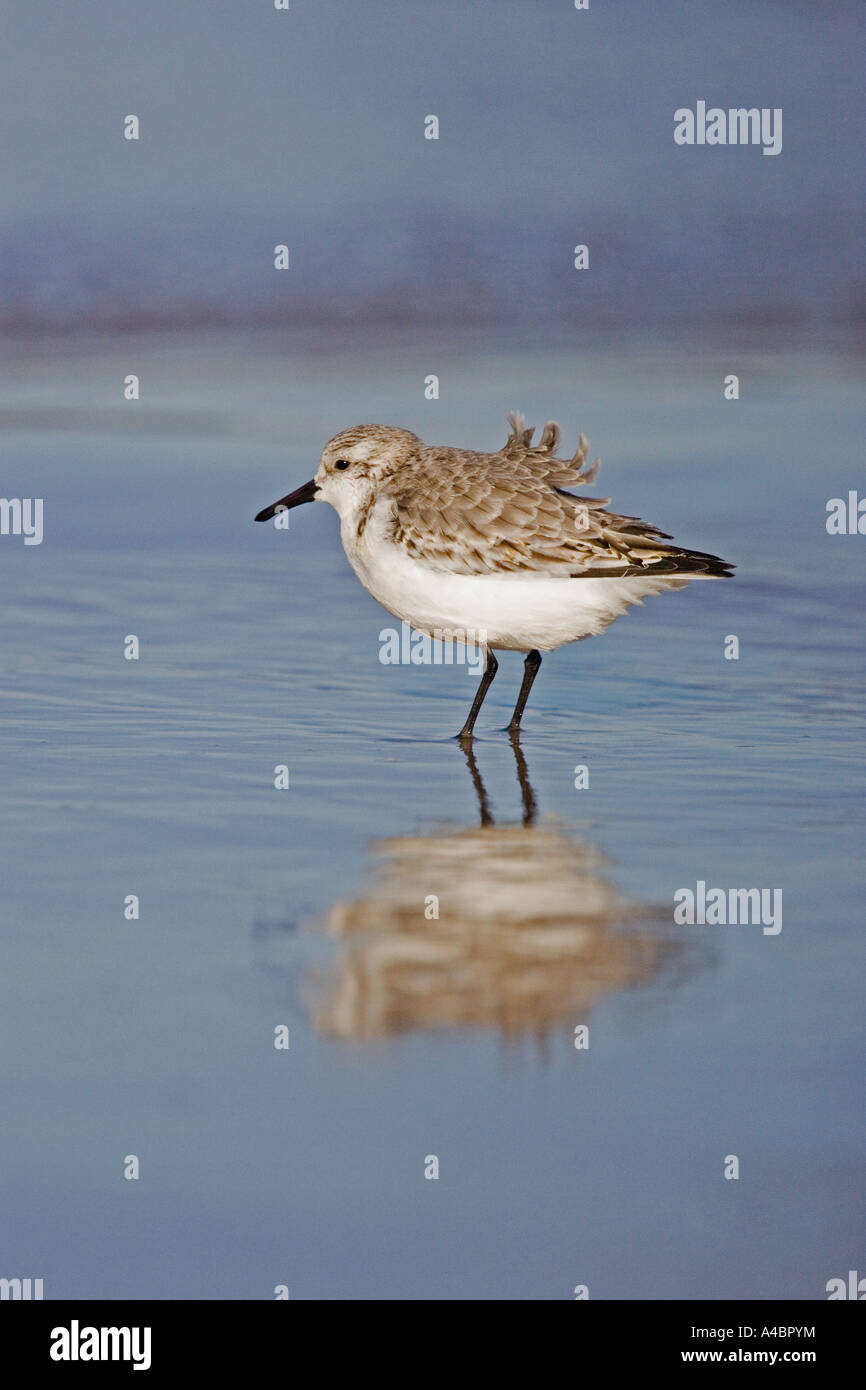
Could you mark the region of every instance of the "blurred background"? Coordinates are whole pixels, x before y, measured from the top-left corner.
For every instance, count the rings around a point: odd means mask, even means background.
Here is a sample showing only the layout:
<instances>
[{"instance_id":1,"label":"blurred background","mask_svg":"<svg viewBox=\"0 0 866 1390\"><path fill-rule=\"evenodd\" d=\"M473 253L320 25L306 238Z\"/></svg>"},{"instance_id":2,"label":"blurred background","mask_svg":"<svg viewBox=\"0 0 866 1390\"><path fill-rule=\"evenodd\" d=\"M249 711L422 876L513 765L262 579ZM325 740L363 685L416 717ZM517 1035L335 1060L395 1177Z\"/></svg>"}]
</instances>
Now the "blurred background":
<instances>
[{"instance_id":1,"label":"blurred background","mask_svg":"<svg viewBox=\"0 0 866 1390\"><path fill-rule=\"evenodd\" d=\"M293 0L288 12L238 0L85 0L74 7L35 0L8 13L0 110L4 127L0 275L4 327L18 334L63 328L310 327L386 332L398 327L479 326L520 334L526 346L607 325L626 332L664 327L705 335L772 327L791 341L862 332L864 315L862 160L866 123L859 83L865 39L854 0L823 6L792 0L602 4L580 13L566 0L532 6L508 0L399 5L390 0ZM709 105L784 108L782 154L767 158L758 147L675 147L673 111L700 99ZM572 270L572 247L590 245L591 273ZM122 139L122 119L133 112L142 122L139 142ZM291 272L274 273L272 247L290 246ZM439 116L440 140L423 139L425 115Z\"/></svg>"}]
</instances>

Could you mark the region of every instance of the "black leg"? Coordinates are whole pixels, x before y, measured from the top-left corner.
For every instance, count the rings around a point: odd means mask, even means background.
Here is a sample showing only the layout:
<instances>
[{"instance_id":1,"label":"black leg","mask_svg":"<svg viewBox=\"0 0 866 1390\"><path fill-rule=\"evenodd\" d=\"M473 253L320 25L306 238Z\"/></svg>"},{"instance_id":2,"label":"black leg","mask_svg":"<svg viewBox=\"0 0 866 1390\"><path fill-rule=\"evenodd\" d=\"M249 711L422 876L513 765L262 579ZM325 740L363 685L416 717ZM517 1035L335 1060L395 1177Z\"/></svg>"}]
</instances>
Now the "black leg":
<instances>
[{"instance_id":1,"label":"black leg","mask_svg":"<svg viewBox=\"0 0 866 1390\"><path fill-rule=\"evenodd\" d=\"M492 650L489 650L485 669L481 679L466 722L458 736L462 740L471 739L475 722L488 690L496 674L498 667L498 663Z\"/></svg>"},{"instance_id":2,"label":"black leg","mask_svg":"<svg viewBox=\"0 0 866 1390\"><path fill-rule=\"evenodd\" d=\"M488 827L494 824L488 796L472 749L471 741L467 739L462 743L462 747L478 799L481 827Z\"/></svg>"},{"instance_id":3,"label":"black leg","mask_svg":"<svg viewBox=\"0 0 866 1390\"><path fill-rule=\"evenodd\" d=\"M519 743L519 732L517 728L510 730L510 740L515 758L519 783L521 792L523 815L522 823L525 828L534 825L537 813L537 805L535 795L530 782L526 761Z\"/></svg>"},{"instance_id":4,"label":"black leg","mask_svg":"<svg viewBox=\"0 0 866 1390\"><path fill-rule=\"evenodd\" d=\"M508 729L510 733L515 733L519 730L520 722L528 697L534 681L542 662L541 654L538 650L533 649L526 655L524 676L514 711Z\"/></svg>"}]
</instances>

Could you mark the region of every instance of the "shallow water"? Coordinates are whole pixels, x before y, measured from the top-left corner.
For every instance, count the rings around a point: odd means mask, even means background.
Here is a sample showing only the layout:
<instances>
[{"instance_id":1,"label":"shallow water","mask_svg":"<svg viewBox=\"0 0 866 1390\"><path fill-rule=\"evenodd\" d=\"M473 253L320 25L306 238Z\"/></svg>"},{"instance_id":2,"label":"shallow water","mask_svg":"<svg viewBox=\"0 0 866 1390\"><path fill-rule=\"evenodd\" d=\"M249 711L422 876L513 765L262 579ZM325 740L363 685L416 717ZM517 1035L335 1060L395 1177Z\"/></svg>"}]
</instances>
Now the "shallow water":
<instances>
[{"instance_id":1,"label":"shallow water","mask_svg":"<svg viewBox=\"0 0 866 1390\"><path fill-rule=\"evenodd\" d=\"M570 1298L579 1283L595 1298L823 1298L826 1280L862 1263L862 1088L863 536L827 536L825 501L864 484L856 362L827 354L744 353L740 402L722 401L723 365L710 352L542 353L412 345L350 357L250 343L151 342L136 346L146 397L136 405L115 404L131 350L107 343L70 362L61 344L11 358L0 403L8 427L2 493L45 498L44 544L0 537L5 596L0 684L2 921L4 1276L44 1277L46 1297L269 1298L281 1283L298 1299ZM603 463L596 493L739 565L737 579L648 600L598 638L546 657L525 718L521 763L503 732L521 675L520 658L506 656L480 719L473 766L454 742L475 686L463 667L382 666L378 634L393 622L358 586L340 550L335 514L323 506L293 512L288 534L251 523L253 512L311 475L324 437L365 417L405 424L430 439L493 448L512 406L560 419L566 445L583 428ZM695 884L782 889L784 929L674 925L673 893ZM443 399L423 401L423 375L439 369ZM140 637L140 661L122 659L126 634ZM125 895L140 895L140 920L124 921ZM140 1180L122 1179L128 1154L140 1157ZM727 635L739 636L739 661L723 659ZM290 789L273 788L276 765L289 766ZM439 1181L424 1180L426 1156L439 1157ZM273 1048L278 1025L290 1027L289 1051ZM740 1159L739 1181L722 1177L729 1154ZM589 1049L572 1045L579 1024L589 1025ZM576 766L589 768L589 788L574 789Z\"/></svg>"}]
</instances>

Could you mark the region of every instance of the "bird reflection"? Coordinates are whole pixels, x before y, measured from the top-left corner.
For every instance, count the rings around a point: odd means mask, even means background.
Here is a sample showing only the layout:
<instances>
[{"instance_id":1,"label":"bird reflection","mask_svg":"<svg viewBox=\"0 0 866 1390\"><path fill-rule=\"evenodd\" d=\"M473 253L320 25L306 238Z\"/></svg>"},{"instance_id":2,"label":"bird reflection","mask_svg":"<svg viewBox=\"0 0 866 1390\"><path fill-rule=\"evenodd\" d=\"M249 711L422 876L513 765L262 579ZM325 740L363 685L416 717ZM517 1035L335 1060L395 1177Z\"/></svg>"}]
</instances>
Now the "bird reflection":
<instances>
[{"instance_id":1,"label":"bird reflection","mask_svg":"<svg viewBox=\"0 0 866 1390\"><path fill-rule=\"evenodd\" d=\"M654 975L672 947L657 931L649 930L647 909L626 901L601 873L602 861L591 846L576 840L555 822L537 825L537 803L519 740L511 739L521 797L522 824L497 825L472 747L462 749L478 800L480 826L389 838L373 847L377 863L367 892L352 901L336 903L318 926L340 942L339 954L307 1000L316 1029L326 1036L359 1042L419 1030L498 1028L503 1035L543 1034L563 1024L583 1022L590 1007L610 992L644 982Z\"/></svg>"}]
</instances>

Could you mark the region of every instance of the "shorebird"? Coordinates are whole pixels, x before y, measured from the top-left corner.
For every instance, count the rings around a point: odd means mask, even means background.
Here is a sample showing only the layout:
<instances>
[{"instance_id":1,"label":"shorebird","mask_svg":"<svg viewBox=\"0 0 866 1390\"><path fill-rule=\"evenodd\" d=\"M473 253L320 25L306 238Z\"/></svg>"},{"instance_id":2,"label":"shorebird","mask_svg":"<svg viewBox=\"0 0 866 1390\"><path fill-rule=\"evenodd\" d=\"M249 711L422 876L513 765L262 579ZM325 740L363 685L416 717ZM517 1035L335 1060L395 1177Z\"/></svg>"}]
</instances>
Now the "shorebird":
<instances>
[{"instance_id":1,"label":"shorebird","mask_svg":"<svg viewBox=\"0 0 866 1390\"><path fill-rule=\"evenodd\" d=\"M600 461L587 466L588 444L582 433L572 459L556 458L560 427L548 421L536 443L520 412L511 412L509 435L502 449L489 453L423 443L413 432L392 426L361 424L338 433L325 445L315 477L257 514L255 521L267 521L280 511L314 501L327 502L339 513L344 551L360 582L389 612L423 634L443 640L477 640L485 649L486 665L459 739L470 740L481 707L498 668L495 649L526 652L523 679L508 731L515 736L544 652L604 631L613 620L645 597L688 585L695 578L729 577L733 566L716 556L678 547L667 534L645 521L607 511L610 499L576 495L568 489L592 484Z\"/></svg>"}]
</instances>

